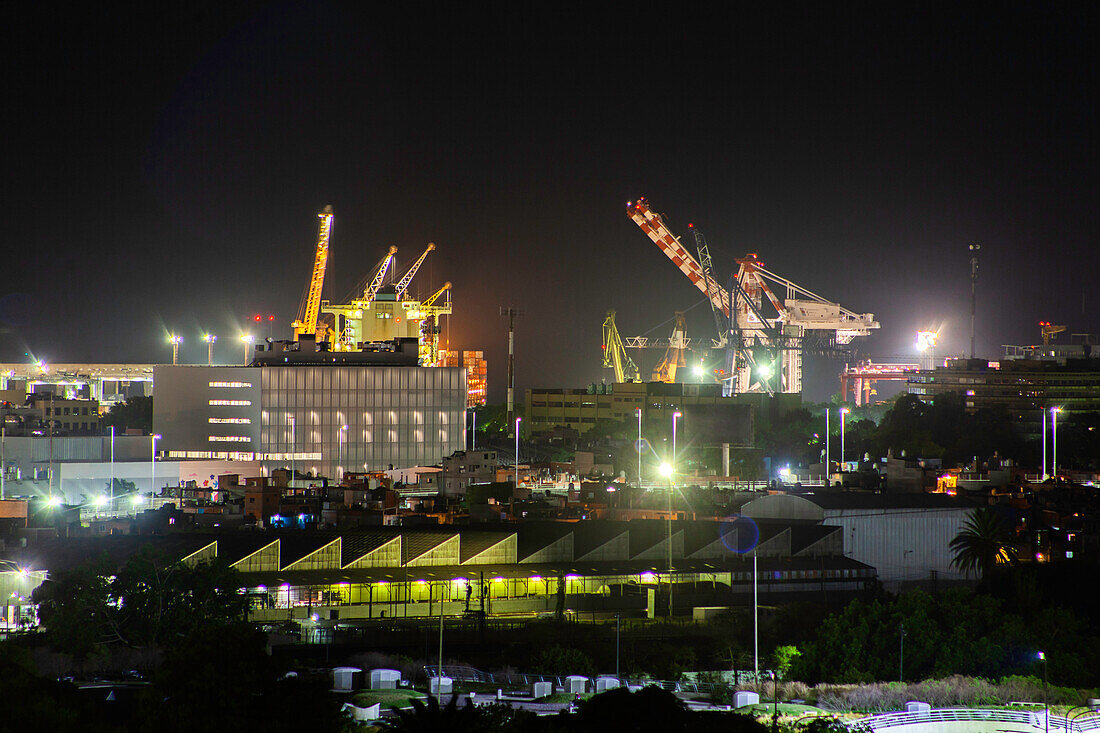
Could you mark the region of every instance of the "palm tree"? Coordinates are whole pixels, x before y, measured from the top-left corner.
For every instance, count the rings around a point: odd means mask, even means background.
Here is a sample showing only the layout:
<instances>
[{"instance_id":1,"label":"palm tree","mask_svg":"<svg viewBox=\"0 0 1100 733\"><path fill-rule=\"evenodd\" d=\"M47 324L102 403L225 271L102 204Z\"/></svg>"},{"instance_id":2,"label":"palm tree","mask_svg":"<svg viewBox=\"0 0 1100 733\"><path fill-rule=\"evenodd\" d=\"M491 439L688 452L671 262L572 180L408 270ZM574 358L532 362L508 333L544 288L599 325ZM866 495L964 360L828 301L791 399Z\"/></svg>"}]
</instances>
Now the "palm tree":
<instances>
[{"instance_id":1,"label":"palm tree","mask_svg":"<svg viewBox=\"0 0 1100 733\"><path fill-rule=\"evenodd\" d=\"M1018 551L1014 543L1011 531L991 507L983 507L973 511L949 546L955 553L952 564L965 574L978 574L984 582L988 577L991 570L998 565L1014 562L1018 557Z\"/></svg>"}]
</instances>

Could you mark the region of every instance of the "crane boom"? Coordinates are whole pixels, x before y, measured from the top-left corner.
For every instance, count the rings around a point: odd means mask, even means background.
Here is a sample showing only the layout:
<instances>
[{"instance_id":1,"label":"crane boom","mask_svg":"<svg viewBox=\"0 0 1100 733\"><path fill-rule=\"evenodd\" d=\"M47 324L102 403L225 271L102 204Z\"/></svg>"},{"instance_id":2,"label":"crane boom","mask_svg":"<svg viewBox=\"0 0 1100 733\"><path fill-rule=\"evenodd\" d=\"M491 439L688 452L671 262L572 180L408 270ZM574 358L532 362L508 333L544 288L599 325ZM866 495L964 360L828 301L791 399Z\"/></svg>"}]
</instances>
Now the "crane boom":
<instances>
[{"instance_id":1,"label":"crane boom","mask_svg":"<svg viewBox=\"0 0 1100 733\"><path fill-rule=\"evenodd\" d=\"M318 214L320 222L314 264L307 294L300 306L297 319L292 324L295 341L303 334L316 334L322 289L327 264L329 245L333 220L333 211L331 205L327 205L322 212Z\"/></svg>"},{"instance_id":2,"label":"crane boom","mask_svg":"<svg viewBox=\"0 0 1100 733\"><path fill-rule=\"evenodd\" d=\"M435 249L436 245L430 242L425 250L422 254L401 278L395 287L396 296L398 300L403 300L409 285L421 265L429 253Z\"/></svg>"},{"instance_id":3,"label":"crane boom","mask_svg":"<svg viewBox=\"0 0 1100 733\"><path fill-rule=\"evenodd\" d=\"M394 258L397 248L396 246L391 246L386 257L383 260L371 282L365 291L362 300L367 303L373 302L384 281L387 272Z\"/></svg>"},{"instance_id":4,"label":"crane boom","mask_svg":"<svg viewBox=\"0 0 1100 733\"><path fill-rule=\"evenodd\" d=\"M635 202L627 202L627 214L695 285L700 291L707 295L713 306L719 309L728 317L729 313L729 294L720 284L706 277L702 267L665 225L661 216L651 210L646 199L642 198Z\"/></svg>"},{"instance_id":5,"label":"crane boom","mask_svg":"<svg viewBox=\"0 0 1100 733\"><path fill-rule=\"evenodd\" d=\"M603 337L603 367L613 369L616 382L637 381L640 374L638 368L626 352L615 322L615 310L609 311L602 327Z\"/></svg>"}]
</instances>

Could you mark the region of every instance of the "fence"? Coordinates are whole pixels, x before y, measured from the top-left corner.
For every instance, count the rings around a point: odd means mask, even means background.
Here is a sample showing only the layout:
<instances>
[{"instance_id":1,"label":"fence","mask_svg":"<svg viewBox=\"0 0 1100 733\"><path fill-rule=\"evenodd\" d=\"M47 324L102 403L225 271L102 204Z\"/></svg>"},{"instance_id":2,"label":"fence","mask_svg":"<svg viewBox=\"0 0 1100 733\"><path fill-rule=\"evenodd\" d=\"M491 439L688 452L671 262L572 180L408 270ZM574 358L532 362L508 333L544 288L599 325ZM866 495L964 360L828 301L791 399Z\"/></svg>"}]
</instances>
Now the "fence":
<instances>
[{"instance_id":1,"label":"fence","mask_svg":"<svg viewBox=\"0 0 1100 733\"><path fill-rule=\"evenodd\" d=\"M1047 731L1044 719L1045 711L1024 711L985 709L950 708L923 712L901 712L876 715L852 722L849 726L854 729L874 731L905 726L959 722L1005 723L1028 726L1038 731ZM1049 730L1070 733L1083 733L1087 731L1100 730L1100 715L1087 715L1079 718L1049 715Z\"/></svg>"}]
</instances>

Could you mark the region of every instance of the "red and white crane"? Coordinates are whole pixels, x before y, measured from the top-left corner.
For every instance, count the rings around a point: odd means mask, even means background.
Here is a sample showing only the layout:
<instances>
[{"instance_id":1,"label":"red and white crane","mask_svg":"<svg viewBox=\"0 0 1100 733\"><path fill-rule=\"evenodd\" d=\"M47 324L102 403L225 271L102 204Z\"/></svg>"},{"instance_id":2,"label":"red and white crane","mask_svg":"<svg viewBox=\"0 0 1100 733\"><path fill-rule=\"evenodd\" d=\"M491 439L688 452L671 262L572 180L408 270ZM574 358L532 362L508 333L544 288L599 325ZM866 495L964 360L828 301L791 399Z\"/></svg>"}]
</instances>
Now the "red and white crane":
<instances>
[{"instance_id":1,"label":"red and white crane","mask_svg":"<svg viewBox=\"0 0 1100 733\"><path fill-rule=\"evenodd\" d=\"M769 379L754 378L753 368L782 373L778 392L797 393L802 390L802 342L808 331L829 332L837 344L846 344L858 336L865 336L880 326L871 313L855 313L767 270L754 253L736 260L738 267L734 294L717 282L669 229L660 214L653 211L645 198L627 204L627 214L708 299L716 310L720 310L730 321L730 330L720 333L717 346L726 346L731 332L735 332L738 343L731 345L741 354L752 355L754 346L768 350L775 354L773 365L754 365L752 358L738 358L727 381L728 393L769 390ZM785 298L780 301L771 285L783 287ZM765 298L771 308L764 309ZM770 316L765 310L775 310ZM732 308L736 317L730 318Z\"/></svg>"}]
</instances>

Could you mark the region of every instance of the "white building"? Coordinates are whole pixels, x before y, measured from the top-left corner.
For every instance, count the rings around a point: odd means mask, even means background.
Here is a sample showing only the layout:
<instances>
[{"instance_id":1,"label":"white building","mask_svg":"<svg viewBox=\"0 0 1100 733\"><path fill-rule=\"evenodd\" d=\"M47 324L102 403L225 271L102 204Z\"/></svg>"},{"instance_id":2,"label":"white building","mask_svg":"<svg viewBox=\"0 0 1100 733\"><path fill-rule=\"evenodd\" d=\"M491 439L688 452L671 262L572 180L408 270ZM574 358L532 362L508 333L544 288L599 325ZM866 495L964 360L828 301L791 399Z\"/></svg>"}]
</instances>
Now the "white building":
<instances>
[{"instance_id":1,"label":"white building","mask_svg":"<svg viewBox=\"0 0 1100 733\"><path fill-rule=\"evenodd\" d=\"M887 590L896 591L908 585L931 586L942 581L957 582L967 579L952 564L953 555L949 546L975 507L970 501L941 494L874 494L859 492L843 492L798 495L769 495L750 501L741 507L742 514L757 520L802 521L843 527L844 556L876 568L879 580Z\"/></svg>"}]
</instances>

